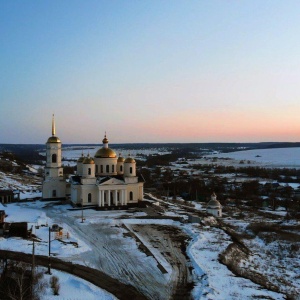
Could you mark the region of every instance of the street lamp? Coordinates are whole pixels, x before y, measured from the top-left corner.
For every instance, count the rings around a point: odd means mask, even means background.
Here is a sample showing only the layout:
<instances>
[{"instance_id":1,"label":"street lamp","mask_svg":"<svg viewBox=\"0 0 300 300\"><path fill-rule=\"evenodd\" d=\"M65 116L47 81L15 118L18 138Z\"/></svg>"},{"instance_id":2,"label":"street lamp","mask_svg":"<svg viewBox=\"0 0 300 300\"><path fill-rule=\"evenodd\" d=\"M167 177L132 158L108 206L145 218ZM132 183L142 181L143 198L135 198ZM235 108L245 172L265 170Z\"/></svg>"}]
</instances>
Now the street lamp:
<instances>
[{"instance_id":1,"label":"street lamp","mask_svg":"<svg viewBox=\"0 0 300 300\"><path fill-rule=\"evenodd\" d=\"M51 270L51 263L50 259L51 251L51 241L52 241L55 239L51 240L51 229L49 224L49 234L48 247L49 245L48 250L48 272L47 270L46 274L52 275Z\"/></svg>"}]
</instances>

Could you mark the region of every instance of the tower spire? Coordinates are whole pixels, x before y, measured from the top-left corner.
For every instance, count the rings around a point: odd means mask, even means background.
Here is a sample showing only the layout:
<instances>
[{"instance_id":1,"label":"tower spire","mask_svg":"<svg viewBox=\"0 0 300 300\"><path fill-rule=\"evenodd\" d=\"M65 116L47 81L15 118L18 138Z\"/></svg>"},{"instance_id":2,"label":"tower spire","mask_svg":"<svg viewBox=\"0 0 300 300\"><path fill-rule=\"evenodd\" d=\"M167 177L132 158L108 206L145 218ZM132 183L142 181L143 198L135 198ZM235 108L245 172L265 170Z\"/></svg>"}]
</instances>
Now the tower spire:
<instances>
[{"instance_id":1,"label":"tower spire","mask_svg":"<svg viewBox=\"0 0 300 300\"><path fill-rule=\"evenodd\" d=\"M55 131L55 122L54 115L53 113L52 120L52 136L55 136L56 132Z\"/></svg>"}]
</instances>

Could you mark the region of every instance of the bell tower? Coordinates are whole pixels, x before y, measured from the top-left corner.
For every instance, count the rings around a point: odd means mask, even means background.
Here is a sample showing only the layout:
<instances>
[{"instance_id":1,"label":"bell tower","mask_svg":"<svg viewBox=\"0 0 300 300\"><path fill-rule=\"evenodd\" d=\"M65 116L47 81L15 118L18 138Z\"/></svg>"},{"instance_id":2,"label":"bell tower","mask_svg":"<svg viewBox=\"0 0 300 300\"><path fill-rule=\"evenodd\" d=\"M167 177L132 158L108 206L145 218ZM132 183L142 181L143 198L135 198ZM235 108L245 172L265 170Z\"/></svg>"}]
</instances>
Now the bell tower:
<instances>
[{"instance_id":1,"label":"bell tower","mask_svg":"<svg viewBox=\"0 0 300 300\"><path fill-rule=\"evenodd\" d=\"M52 117L52 136L48 138L46 145L46 161L45 174L45 178L46 178L50 177L51 178L63 177L63 170L61 162L61 143L60 139L56 136L55 127L55 123L54 114Z\"/></svg>"},{"instance_id":2,"label":"bell tower","mask_svg":"<svg viewBox=\"0 0 300 300\"><path fill-rule=\"evenodd\" d=\"M49 137L46 143L46 159L45 174L43 184L43 190L42 194L44 199L59 198L66 198L66 183L63 177L63 170L61 160L62 157L61 152L61 143L60 139L56 136L55 127L55 120L53 114L52 119L52 136Z\"/></svg>"}]
</instances>

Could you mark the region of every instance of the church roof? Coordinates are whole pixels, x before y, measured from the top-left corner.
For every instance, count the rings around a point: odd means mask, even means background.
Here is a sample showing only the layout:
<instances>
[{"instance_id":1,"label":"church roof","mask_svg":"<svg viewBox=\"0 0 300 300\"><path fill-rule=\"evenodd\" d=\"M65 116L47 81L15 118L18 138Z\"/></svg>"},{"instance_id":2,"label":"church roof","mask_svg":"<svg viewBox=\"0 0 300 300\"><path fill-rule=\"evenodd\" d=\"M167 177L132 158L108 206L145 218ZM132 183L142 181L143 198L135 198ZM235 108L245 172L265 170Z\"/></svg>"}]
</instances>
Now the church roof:
<instances>
[{"instance_id":1,"label":"church roof","mask_svg":"<svg viewBox=\"0 0 300 300\"><path fill-rule=\"evenodd\" d=\"M207 208L212 209L217 209L221 208L221 204L220 203L217 199L217 197L215 193L214 192L211 196L211 200L208 202L207 207Z\"/></svg>"},{"instance_id":2,"label":"church roof","mask_svg":"<svg viewBox=\"0 0 300 300\"><path fill-rule=\"evenodd\" d=\"M125 163L135 163L135 160L131 157L129 157L125 159Z\"/></svg>"},{"instance_id":3,"label":"church roof","mask_svg":"<svg viewBox=\"0 0 300 300\"><path fill-rule=\"evenodd\" d=\"M92 158L88 156L89 157L84 158L83 163L84 164L95 164L94 160L92 159L94 158Z\"/></svg>"},{"instance_id":4,"label":"church roof","mask_svg":"<svg viewBox=\"0 0 300 300\"><path fill-rule=\"evenodd\" d=\"M213 209L216 208L214 209L218 208L221 208L221 205L219 201L217 200L210 200L207 205L207 208Z\"/></svg>"},{"instance_id":5,"label":"church roof","mask_svg":"<svg viewBox=\"0 0 300 300\"><path fill-rule=\"evenodd\" d=\"M105 148L103 147L99 149L96 153L94 157L97 158L116 158L117 156L115 152L116 151L114 151L110 148Z\"/></svg>"},{"instance_id":6,"label":"church roof","mask_svg":"<svg viewBox=\"0 0 300 300\"><path fill-rule=\"evenodd\" d=\"M120 156L119 155L117 162L124 162L125 160L125 158Z\"/></svg>"},{"instance_id":7,"label":"church roof","mask_svg":"<svg viewBox=\"0 0 300 300\"><path fill-rule=\"evenodd\" d=\"M84 158L83 152L81 156L77 161L78 163L82 163L84 161L85 157Z\"/></svg>"},{"instance_id":8,"label":"church roof","mask_svg":"<svg viewBox=\"0 0 300 300\"><path fill-rule=\"evenodd\" d=\"M48 138L47 143L61 143L60 139L59 138L55 136L52 136Z\"/></svg>"}]
</instances>

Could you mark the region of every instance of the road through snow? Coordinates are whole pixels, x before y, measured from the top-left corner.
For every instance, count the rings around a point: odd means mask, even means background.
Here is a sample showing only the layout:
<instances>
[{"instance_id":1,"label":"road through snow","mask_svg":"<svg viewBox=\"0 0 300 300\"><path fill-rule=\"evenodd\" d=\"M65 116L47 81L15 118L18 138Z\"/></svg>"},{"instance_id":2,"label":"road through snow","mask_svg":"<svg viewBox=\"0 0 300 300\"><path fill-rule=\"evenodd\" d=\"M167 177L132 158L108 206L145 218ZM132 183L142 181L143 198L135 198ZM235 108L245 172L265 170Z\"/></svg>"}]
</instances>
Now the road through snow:
<instances>
[{"instance_id":1,"label":"road through snow","mask_svg":"<svg viewBox=\"0 0 300 300\"><path fill-rule=\"evenodd\" d=\"M138 244L135 239L131 237L123 224L123 218L118 219L110 217L114 212L97 212L94 218L87 220L83 223L80 223L80 211L60 211L58 206L57 209L48 209L47 215L59 223L64 223L71 227L81 240L88 244L92 250L65 258L67 260L86 265L98 269L123 282L134 286L150 299L169 299L175 291L178 285L181 286L186 283L187 277L190 282L189 273L186 260L179 246L165 233L150 225L134 226L134 230L138 232L139 236L158 249L157 257L167 249L169 249L165 255L164 265L167 264L166 268L168 273L164 272L157 266L157 259L152 256L148 256L138 248ZM128 214L124 213L124 218L128 218ZM158 260L163 260L160 256ZM155 235L156 239L152 239Z\"/></svg>"}]
</instances>

